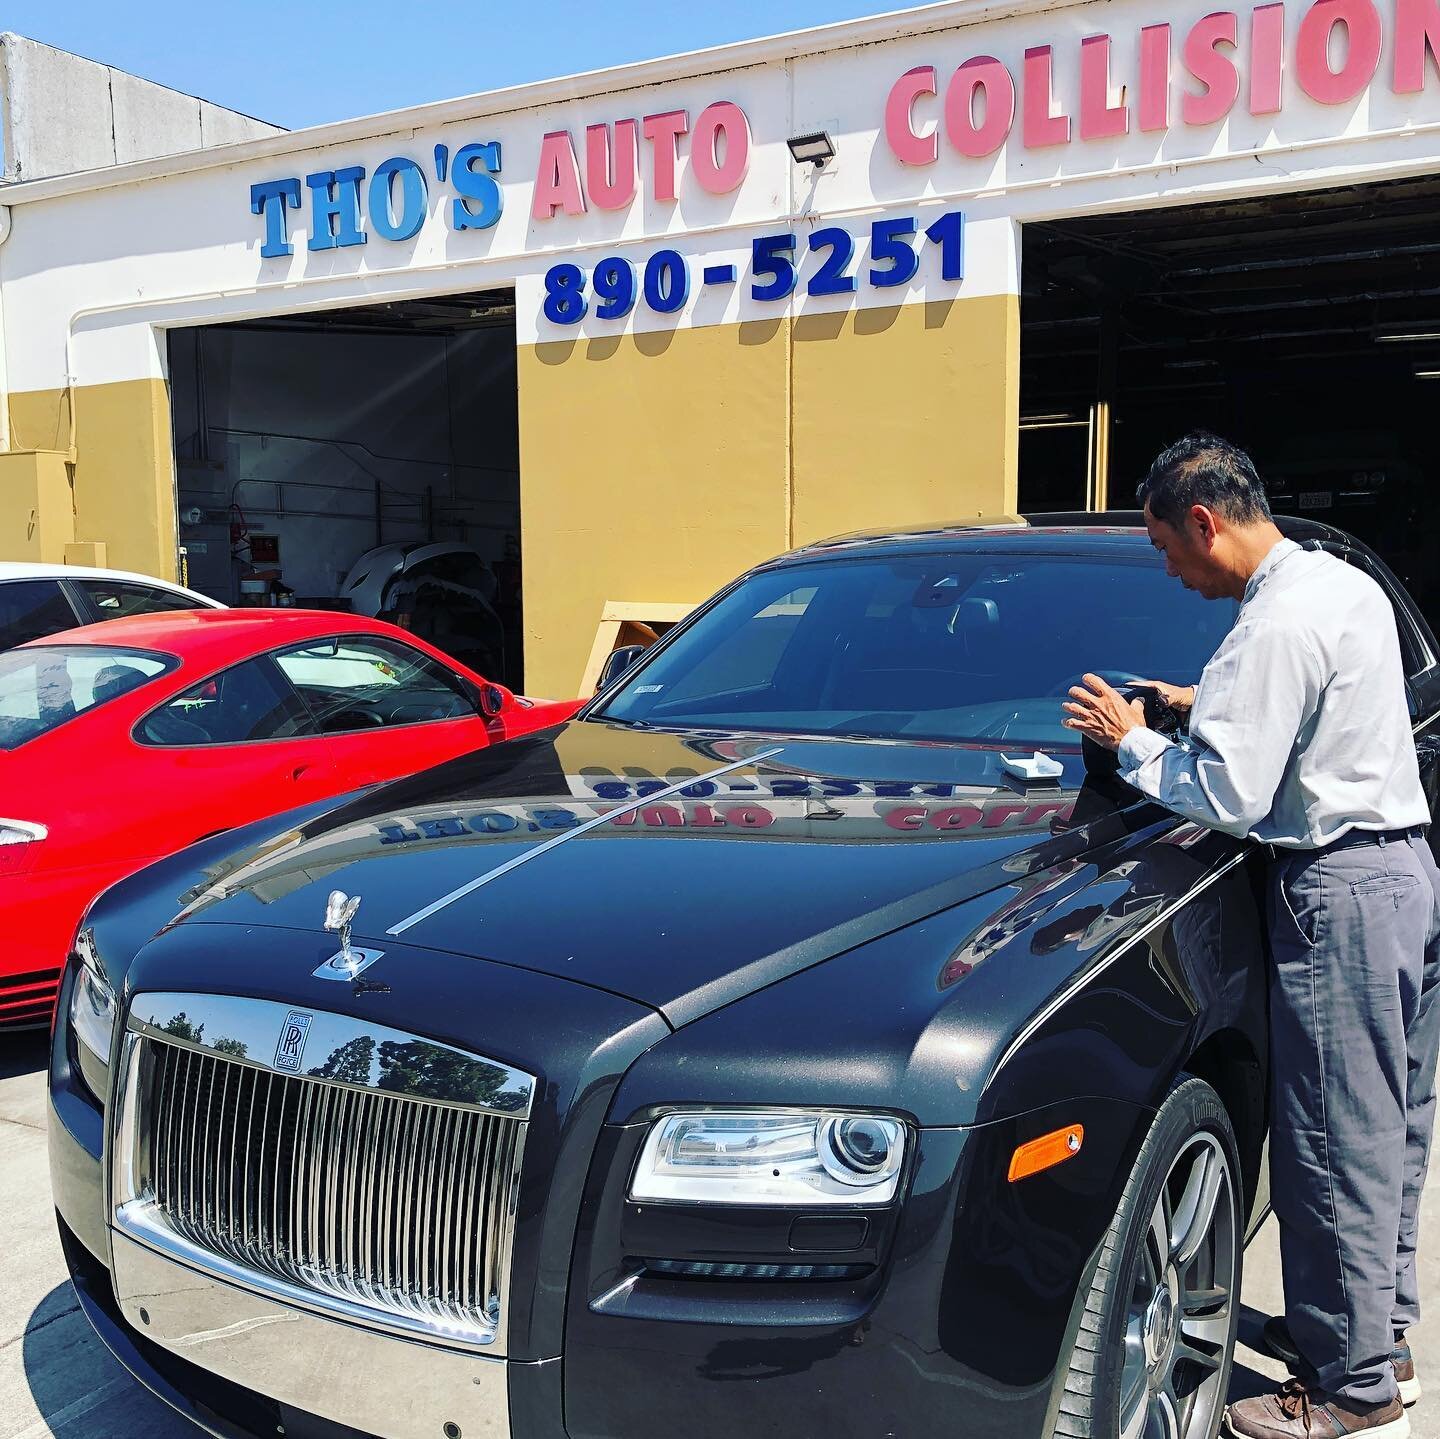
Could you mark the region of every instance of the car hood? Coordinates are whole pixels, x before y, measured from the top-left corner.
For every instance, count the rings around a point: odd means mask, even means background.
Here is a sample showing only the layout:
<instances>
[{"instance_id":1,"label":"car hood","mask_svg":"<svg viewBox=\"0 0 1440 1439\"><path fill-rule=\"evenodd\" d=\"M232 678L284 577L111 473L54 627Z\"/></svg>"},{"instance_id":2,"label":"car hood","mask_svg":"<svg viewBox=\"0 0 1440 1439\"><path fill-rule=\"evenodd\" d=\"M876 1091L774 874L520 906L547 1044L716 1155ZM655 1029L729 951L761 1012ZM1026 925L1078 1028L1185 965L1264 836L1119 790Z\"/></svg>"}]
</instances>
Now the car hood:
<instances>
[{"instance_id":1,"label":"car hood","mask_svg":"<svg viewBox=\"0 0 1440 1439\"><path fill-rule=\"evenodd\" d=\"M332 890L359 898L352 943L383 951L387 945L445 951L577 981L651 1006L676 1025L801 969L1004 884L1047 870L1135 825L1133 790L1087 783L1079 754L1057 754L1065 773L1048 787L1023 790L1005 778L997 748L660 732L573 721L371 790L324 814L206 866L203 881L183 892L168 931L215 922L319 933Z\"/></svg>"}]
</instances>

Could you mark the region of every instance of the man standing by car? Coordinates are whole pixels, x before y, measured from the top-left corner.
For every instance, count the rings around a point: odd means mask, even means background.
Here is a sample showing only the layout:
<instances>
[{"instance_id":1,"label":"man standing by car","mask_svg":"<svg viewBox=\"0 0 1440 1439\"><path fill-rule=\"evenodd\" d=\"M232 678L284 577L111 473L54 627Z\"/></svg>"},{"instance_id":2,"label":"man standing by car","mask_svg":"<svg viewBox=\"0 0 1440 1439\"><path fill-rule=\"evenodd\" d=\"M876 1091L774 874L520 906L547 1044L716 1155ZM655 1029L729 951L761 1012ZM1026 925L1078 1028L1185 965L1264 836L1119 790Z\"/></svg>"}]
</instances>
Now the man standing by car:
<instances>
[{"instance_id":1,"label":"man standing by car","mask_svg":"<svg viewBox=\"0 0 1440 1439\"><path fill-rule=\"evenodd\" d=\"M1191 435L1158 456L1139 492L1149 533L1171 576L1208 598L1240 601L1235 624L1193 690L1157 685L1166 700L1191 713L1189 742L1177 744L1146 728L1140 710L1095 675L1071 691L1066 725L1117 751L1122 777L1186 819L1269 846L1272 1201L1279 1221L1287 1316L1266 1329L1277 1351L1299 1355L1298 1374L1275 1394L1239 1401L1226 1412L1227 1432L1245 1439L1329 1439L1360 1432L1397 1438L1409 1432L1400 1393L1417 1387L1405 1330L1418 1320L1415 1233L1433 1120L1437 1043L1440 1039L1440 878L1423 835L1430 816L1419 778L1393 610L1379 585L1342 559L1287 541L1272 521L1264 489L1247 454L1210 435Z\"/></svg>"}]
</instances>

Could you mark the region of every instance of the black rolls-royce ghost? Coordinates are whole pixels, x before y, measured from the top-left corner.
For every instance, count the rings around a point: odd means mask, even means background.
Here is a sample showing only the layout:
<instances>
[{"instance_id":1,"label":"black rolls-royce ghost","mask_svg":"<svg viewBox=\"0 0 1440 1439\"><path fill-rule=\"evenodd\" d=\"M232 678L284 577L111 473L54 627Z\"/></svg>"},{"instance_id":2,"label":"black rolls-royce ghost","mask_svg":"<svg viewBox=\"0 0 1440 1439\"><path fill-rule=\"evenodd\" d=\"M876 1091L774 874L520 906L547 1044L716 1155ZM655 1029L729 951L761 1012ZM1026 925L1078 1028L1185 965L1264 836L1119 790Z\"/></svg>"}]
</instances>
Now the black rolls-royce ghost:
<instances>
[{"instance_id":1,"label":"black rolls-royce ghost","mask_svg":"<svg viewBox=\"0 0 1440 1439\"><path fill-rule=\"evenodd\" d=\"M755 568L629 666L574 721L413 776L207 841L112 888L89 911L64 977L50 1073L52 1174L62 1237L82 1306L104 1340L142 1382L218 1435L436 1439L647 1439L747 1435L1211 1436L1219 1422L1236 1330L1243 1240L1265 1208L1265 959L1256 850L1179 820L1088 759L1060 723L1062 697L1085 670L1127 682L1194 680L1234 617L1169 580L1133 516L845 537ZM1290 521L1287 531L1373 572L1395 603L1420 734L1440 710L1440 666L1431 634L1388 570L1340 532Z\"/></svg>"}]
</instances>

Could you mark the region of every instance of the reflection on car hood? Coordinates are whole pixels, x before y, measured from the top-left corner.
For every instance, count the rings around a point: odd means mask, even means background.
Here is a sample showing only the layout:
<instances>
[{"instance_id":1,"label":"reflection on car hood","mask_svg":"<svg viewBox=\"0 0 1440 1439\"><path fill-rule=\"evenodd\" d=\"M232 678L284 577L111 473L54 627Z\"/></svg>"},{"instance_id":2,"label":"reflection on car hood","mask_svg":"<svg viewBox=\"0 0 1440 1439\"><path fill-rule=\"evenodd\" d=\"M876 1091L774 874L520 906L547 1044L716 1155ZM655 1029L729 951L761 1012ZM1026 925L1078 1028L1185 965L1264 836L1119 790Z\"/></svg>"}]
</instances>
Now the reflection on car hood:
<instances>
[{"instance_id":1,"label":"reflection on car hood","mask_svg":"<svg viewBox=\"0 0 1440 1439\"><path fill-rule=\"evenodd\" d=\"M990 890L1051 868L1120 831L1119 805L1086 785L1078 754L1058 754L1065 773L1052 787L1023 790L1004 777L998 749L645 731L574 721L369 791L321 819L208 867L205 881L184 893L172 928L214 921L318 931L332 889L361 898L353 942L380 949L395 943L479 957L589 984L654 1006L675 1024L839 952Z\"/></svg>"}]
</instances>

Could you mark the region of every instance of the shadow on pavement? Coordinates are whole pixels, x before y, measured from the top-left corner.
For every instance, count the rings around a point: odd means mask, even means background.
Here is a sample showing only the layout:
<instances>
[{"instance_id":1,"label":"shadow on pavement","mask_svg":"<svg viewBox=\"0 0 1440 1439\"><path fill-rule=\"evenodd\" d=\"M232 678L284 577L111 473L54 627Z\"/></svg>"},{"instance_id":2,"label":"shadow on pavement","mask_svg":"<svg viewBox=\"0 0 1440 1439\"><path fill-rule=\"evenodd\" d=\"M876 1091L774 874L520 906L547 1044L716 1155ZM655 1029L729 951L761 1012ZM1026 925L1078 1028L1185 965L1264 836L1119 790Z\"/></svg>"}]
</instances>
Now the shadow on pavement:
<instances>
[{"instance_id":1,"label":"shadow on pavement","mask_svg":"<svg viewBox=\"0 0 1440 1439\"><path fill-rule=\"evenodd\" d=\"M1242 1304L1238 1328L1236 1357L1231 1373L1228 1398L1229 1402L1274 1392L1281 1381L1277 1376L1284 1368L1269 1355L1262 1342L1263 1326L1272 1316L1249 1305ZM1269 1365L1270 1372L1262 1371L1244 1362L1241 1356L1242 1347L1250 1350Z\"/></svg>"},{"instance_id":2,"label":"shadow on pavement","mask_svg":"<svg viewBox=\"0 0 1440 1439\"><path fill-rule=\"evenodd\" d=\"M49 1039L48 1032L42 1028L12 1032L0 1033L0 1080L43 1071L47 1062Z\"/></svg>"},{"instance_id":3,"label":"shadow on pavement","mask_svg":"<svg viewBox=\"0 0 1440 1439\"><path fill-rule=\"evenodd\" d=\"M32 1311L23 1335L23 1366L28 1393L43 1427L30 1426L20 1432L90 1439L98 1436L155 1439L188 1439L199 1432L140 1385L102 1345L82 1313L68 1280L52 1289Z\"/></svg>"},{"instance_id":4,"label":"shadow on pavement","mask_svg":"<svg viewBox=\"0 0 1440 1439\"><path fill-rule=\"evenodd\" d=\"M1227 1402L1231 1403L1260 1395L1276 1393L1279 1381L1241 1362L1237 1359L1232 1368Z\"/></svg>"}]
</instances>

